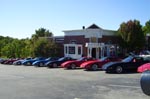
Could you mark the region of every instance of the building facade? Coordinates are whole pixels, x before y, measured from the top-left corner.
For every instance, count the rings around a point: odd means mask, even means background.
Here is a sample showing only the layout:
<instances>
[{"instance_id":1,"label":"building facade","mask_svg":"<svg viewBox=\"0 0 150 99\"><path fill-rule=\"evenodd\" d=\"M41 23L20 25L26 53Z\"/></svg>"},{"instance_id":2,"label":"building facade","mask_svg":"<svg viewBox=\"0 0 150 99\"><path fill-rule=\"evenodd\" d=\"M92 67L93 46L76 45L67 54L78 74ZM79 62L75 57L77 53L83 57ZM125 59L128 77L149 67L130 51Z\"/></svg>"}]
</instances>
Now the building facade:
<instances>
[{"instance_id":1,"label":"building facade","mask_svg":"<svg viewBox=\"0 0 150 99\"><path fill-rule=\"evenodd\" d=\"M118 42L118 38L116 34L116 31L103 29L98 26L94 24L92 24L92 25L86 28L83 25L82 29L74 30L67 30L63 31L65 35L64 36L64 56L69 56L73 58L77 59L83 56L93 57L98 59L105 56L115 56L117 53L118 45L117 45L119 41Z\"/></svg>"}]
</instances>

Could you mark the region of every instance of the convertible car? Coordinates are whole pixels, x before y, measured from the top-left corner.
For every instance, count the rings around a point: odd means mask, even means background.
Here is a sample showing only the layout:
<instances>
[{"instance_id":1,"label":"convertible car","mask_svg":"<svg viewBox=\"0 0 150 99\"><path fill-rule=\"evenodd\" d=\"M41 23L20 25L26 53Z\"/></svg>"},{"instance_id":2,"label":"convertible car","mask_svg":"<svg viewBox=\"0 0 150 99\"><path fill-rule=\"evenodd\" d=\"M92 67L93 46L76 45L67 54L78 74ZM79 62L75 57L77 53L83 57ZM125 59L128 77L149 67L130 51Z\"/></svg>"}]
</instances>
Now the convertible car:
<instances>
[{"instance_id":1,"label":"convertible car","mask_svg":"<svg viewBox=\"0 0 150 99\"><path fill-rule=\"evenodd\" d=\"M50 68L57 68L61 66L61 64L65 62L71 60L75 60L70 57L63 57L61 58L57 59L59 60L52 61L45 63L45 67L46 66Z\"/></svg>"},{"instance_id":2,"label":"convertible car","mask_svg":"<svg viewBox=\"0 0 150 99\"><path fill-rule=\"evenodd\" d=\"M93 60L93 58L89 57L81 57L81 58L77 60L73 60L65 62L61 64L61 67L68 69L74 69L78 67L80 67L81 64L88 61Z\"/></svg>"},{"instance_id":3,"label":"convertible car","mask_svg":"<svg viewBox=\"0 0 150 99\"><path fill-rule=\"evenodd\" d=\"M139 67L138 66L137 72L141 73L147 70L150 70L150 63L146 63L144 64Z\"/></svg>"},{"instance_id":4,"label":"convertible car","mask_svg":"<svg viewBox=\"0 0 150 99\"><path fill-rule=\"evenodd\" d=\"M140 56L128 56L128 57L119 62L111 62L107 63L102 66L102 69L106 71L106 73L114 72L119 73L127 72L128 71L132 71L136 72L138 67L141 65L149 62L149 60L145 60L145 58Z\"/></svg>"},{"instance_id":5,"label":"convertible car","mask_svg":"<svg viewBox=\"0 0 150 99\"><path fill-rule=\"evenodd\" d=\"M80 67L85 69L88 70L93 70L94 71L99 69L103 67L101 66L109 62L113 61L117 61L122 60L116 57L104 57L98 60L94 60L85 62L80 65Z\"/></svg>"}]
</instances>

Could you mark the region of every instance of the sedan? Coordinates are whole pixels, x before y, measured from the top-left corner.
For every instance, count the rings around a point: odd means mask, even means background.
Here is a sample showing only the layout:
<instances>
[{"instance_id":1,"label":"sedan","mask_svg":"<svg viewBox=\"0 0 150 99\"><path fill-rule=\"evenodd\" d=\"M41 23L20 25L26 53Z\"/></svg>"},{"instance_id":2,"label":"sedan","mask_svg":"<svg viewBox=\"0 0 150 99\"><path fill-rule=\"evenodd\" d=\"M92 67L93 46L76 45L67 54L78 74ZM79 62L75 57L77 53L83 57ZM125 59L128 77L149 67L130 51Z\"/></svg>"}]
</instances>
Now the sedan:
<instances>
[{"instance_id":1,"label":"sedan","mask_svg":"<svg viewBox=\"0 0 150 99\"><path fill-rule=\"evenodd\" d=\"M107 63L102 66L102 69L106 71L106 73L112 72L121 73L129 71L135 71L133 72L137 71L137 68L141 65L149 62L149 61L144 59L144 57L138 56L128 56L128 57L119 62L111 62Z\"/></svg>"},{"instance_id":2,"label":"sedan","mask_svg":"<svg viewBox=\"0 0 150 99\"><path fill-rule=\"evenodd\" d=\"M61 64L61 67L68 69L74 69L78 67L80 67L81 64L88 61L93 60L93 58L89 57L81 57L81 58L77 60L73 60L65 62Z\"/></svg>"},{"instance_id":3,"label":"sedan","mask_svg":"<svg viewBox=\"0 0 150 99\"><path fill-rule=\"evenodd\" d=\"M141 73L147 70L150 70L150 63L146 63L144 64L139 67L138 66L137 72Z\"/></svg>"},{"instance_id":4,"label":"sedan","mask_svg":"<svg viewBox=\"0 0 150 99\"><path fill-rule=\"evenodd\" d=\"M61 58L57 59L59 60L52 61L45 63L45 67L46 66L50 68L56 68L60 67L62 63L67 62L65 61L74 60L70 57L63 57Z\"/></svg>"},{"instance_id":5,"label":"sedan","mask_svg":"<svg viewBox=\"0 0 150 99\"><path fill-rule=\"evenodd\" d=\"M102 68L102 64L103 65L109 62L114 61L119 61L119 58L115 57L104 57L99 60L94 60L85 62L80 65L80 67L85 69L88 70L93 70L94 71Z\"/></svg>"}]
</instances>

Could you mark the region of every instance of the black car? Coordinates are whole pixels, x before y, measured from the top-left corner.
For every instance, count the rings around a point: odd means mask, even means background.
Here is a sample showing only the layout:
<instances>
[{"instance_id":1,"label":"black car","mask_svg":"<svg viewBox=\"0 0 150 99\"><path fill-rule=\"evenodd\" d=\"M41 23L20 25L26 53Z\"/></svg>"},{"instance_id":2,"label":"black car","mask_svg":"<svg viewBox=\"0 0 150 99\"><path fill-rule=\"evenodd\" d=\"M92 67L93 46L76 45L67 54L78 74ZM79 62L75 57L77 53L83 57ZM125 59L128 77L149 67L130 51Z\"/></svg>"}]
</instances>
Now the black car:
<instances>
[{"instance_id":1,"label":"black car","mask_svg":"<svg viewBox=\"0 0 150 99\"><path fill-rule=\"evenodd\" d=\"M46 66L50 68L55 68L60 67L62 63L67 61L70 60L75 60L73 58L69 57L64 57L60 58L58 60L52 61L45 63L45 67Z\"/></svg>"},{"instance_id":2,"label":"black car","mask_svg":"<svg viewBox=\"0 0 150 99\"><path fill-rule=\"evenodd\" d=\"M144 57L138 56L128 56L128 57L122 60L123 61L115 62L111 62L107 63L102 66L102 69L106 71L106 73L114 72L113 73L115 72L116 73L121 73L129 71L135 71L133 72L137 71L137 68L141 65L145 63L146 63L150 62Z\"/></svg>"}]
</instances>

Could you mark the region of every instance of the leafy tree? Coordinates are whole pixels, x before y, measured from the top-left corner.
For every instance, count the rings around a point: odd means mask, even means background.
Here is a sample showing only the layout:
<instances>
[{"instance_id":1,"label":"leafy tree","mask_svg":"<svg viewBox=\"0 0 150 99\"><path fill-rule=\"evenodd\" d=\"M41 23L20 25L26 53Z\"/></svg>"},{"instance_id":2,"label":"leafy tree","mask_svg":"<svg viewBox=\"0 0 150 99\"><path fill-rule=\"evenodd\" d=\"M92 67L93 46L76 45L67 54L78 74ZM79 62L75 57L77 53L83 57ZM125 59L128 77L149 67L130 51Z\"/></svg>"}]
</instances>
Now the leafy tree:
<instances>
[{"instance_id":1,"label":"leafy tree","mask_svg":"<svg viewBox=\"0 0 150 99\"><path fill-rule=\"evenodd\" d=\"M34 49L33 53L34 51L34 56L39 57L51 57L49 56L53 57L51 56L57 56L58 52L57 51L57 46L54 42L50 42L50 41L44 38L40 38L36 43Z\"/></svg>"},{"instance_id":2,"label":"leafy tree","mask_svg":"<svg viewBox=\"0 0 150 99\"><path fill-rule=\"evenodd\" d=\"M145 36L148 32L150 35L150 20L146 22L144 27L143 28L143 29Z\"/></svg>"},{"instance_id":3,"label":"leafy tree","mask_svg":"<svg viewBox=\"0 0 150 99\"><path fill-rule=\"evenodd\" d=\"M120 46L124 48L128 51L139 50L143 48L145 44L145 38L144 34L142 30L142 27L139 21L137 20L129 20L127 23L123 22L120 26L120 28L118 30L119 36L120 36L122 40L121 39L122 43L121 41Z\"/></svg>"},{"instance_id":4,"label":"leafy tree","mask_svg":"<svg viewBox=\"0 0 150 99\"><path fill-rule=\"evenodd\" d=\"M37 37L52 37L53 35L50 31L45 29L46 28L40 28L37 30L35 30L35 35L37 35Z\"/></svg>"}]
</instances>

